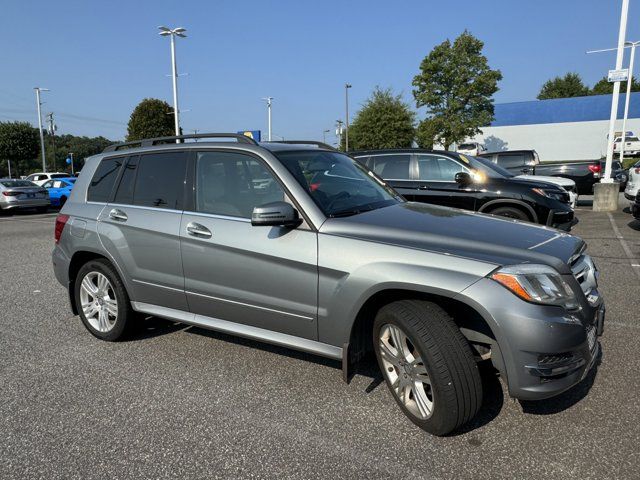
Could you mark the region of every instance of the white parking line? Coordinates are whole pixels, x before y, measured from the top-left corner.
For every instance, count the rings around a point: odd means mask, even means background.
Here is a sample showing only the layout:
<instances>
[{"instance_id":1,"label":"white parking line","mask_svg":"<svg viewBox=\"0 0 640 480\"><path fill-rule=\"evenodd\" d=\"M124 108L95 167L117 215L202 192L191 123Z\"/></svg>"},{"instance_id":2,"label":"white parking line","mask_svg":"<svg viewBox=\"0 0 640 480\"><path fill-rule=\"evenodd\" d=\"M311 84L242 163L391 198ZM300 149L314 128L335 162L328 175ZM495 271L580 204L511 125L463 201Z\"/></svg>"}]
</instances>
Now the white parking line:
<instances>
[{"instance_id":1,"label":"white parking line","mask_svg":"<svg viewBox=\"0 0 640 480\"><path fill-rule=\"evenodd\" d=\"M606 212L608 217L615 235L619 241L626 255L630 261L630 266L635 267L639 265L632 262L636 259L624 238L621 234L615 222L613 217L610 212ZM632 270L640 280L640 269L632 268Z\"/></svg>"}]
</instances>

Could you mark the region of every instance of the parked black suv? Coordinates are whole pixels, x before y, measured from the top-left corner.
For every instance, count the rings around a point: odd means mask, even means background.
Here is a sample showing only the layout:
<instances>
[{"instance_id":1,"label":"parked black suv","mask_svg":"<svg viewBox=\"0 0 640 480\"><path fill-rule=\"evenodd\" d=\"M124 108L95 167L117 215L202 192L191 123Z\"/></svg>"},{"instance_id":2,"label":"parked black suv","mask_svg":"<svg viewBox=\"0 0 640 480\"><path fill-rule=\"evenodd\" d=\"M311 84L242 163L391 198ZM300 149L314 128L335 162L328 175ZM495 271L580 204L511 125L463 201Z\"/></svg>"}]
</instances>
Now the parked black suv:
<instances>
[{"instance_id":1,"label":"parked black suv","mask_svg":"<svg viewBox=\"0 0 640 480\"><path fill-rule=\"evenodd\" d=\"M420 149L397 149L351 152L352 156L375 172L408 200L442 205L497 215L551 226L568 231L576 223L567 192L555 185L543 182L515 179L513 174L488 160L447 151L432 151Z\"/></svg>"}]
</instances>

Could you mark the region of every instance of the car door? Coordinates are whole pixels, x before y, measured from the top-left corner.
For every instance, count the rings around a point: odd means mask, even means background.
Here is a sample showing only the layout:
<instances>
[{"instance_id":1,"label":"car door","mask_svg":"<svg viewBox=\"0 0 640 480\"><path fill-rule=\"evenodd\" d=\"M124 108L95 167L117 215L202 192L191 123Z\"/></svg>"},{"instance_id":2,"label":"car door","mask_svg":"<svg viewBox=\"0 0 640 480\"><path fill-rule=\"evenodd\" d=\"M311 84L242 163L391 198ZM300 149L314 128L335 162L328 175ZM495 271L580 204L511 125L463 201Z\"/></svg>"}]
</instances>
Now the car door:
<instances>
[{"instance_id":1,"label":"car door","mask_svg":"<svg viewBox=\"0 0 640 480\"><path fill-rule=\"evenodd\" d=\"M391 153L387 154L377 154L369 156L366 162L366 166L391 186L406 199L412 201L415 199L419 185L416 181L414 173L415 169L415 162L411 153Z\"/></svg>"},{"instance_id":2,"label":"car door","mask_svg":"<svg viewBox=\"0 0 640 480\"><path fill-rule=\"evenodd\" d=\"M529 174L533 173L533 168L527 165L525 152L504 152L496 155L496 163L514 174L514 175Z\"/></svg>"},{"instance_id":3,"label":"car door","mask_svg":"<svg viewBox=\"0 0 640 480\"><path fill-rule=\"evenodd\" d=\"M452 207L473 210L475 209L475 192L477 188L474 184L464 185L456 183L455 179L456 173L463 172L472 174L471 170L460 161L445 155L420 153L415 156L418 169L419 188L418 201ZM464 159L463 154L459 157Z\"/></svg>"},{"instance_id":4,"label":"car door","mask_svg":"<svg viewBox=\"0 0 640 480\"><path fill-rule=\"evenodd\" d=\"M305 223L297 228L251 226L251 214L254 207L287 198L283 188L262 159L247 153L219 150L203 150L196 154L190 168L194 188L190 205L184 213L180 229L181 248L187 298L191 312L199 315L312 339L317 339L317 298L318 278L317 255L317 234Z\"/></svg>"},{"instance_id":5,"label":"car door","mask_svg":"<svg viewBox=\"0 0 640 480\"><path fill-rule=\"evenodd\" d=\"M115 160L121 172L118 176L117 185L99 216L98 229L101 242L127 277L132 293L132 301L187 311L179 238L187 160L186 153L182 151L152 152L125 158L102 160ZM101 163L92 182L101 181L101 175L113 175L112 170L117 166L108 164L103 168Z\"/></svg>"}]
</instances>

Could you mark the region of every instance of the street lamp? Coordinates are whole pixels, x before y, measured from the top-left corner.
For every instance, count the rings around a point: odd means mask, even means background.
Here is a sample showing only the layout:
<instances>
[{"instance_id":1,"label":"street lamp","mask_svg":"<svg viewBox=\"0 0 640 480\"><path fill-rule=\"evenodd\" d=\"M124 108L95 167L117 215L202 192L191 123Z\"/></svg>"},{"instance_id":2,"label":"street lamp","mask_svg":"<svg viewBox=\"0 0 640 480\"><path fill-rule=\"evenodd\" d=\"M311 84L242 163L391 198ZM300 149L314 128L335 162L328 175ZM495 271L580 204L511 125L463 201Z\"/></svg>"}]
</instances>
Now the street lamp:
<instances>
[{"instance_id":1,"label":"street lamp","mask_svg":"<svg viewBox=\"0 0 640 480\"><path fill-rule=\"evenodd\" d=\"M261 98L267 102L268 116L268 141L272 141L272 131L271 112L271 108L273 97L267 96L269 97L265 97Z\"/></svg>"},{"instance_id":2,"label":"street lamp","mask_svg":"<svg viewBox=\"0 0 640 480\"><path fill-rule=\"evenodd\" d=\"M41 106L42 104L40 96L41 92L47 92L51 90L44 88L38 87L34 87L36 94L37 107L38 121L40 140L41 145L42 165L42 171L46 173L46 158L45 151L44 136L42 126Z\"/></svg>"},{"instance_id":3,"label":"street lamp","mask_svg":"<svg viewBox=\"0 0 640 480\"><path fill-rule=\"evenodd\" d=\"M329 129L325 129L327 130L323 130L323 143L327 144L326 143L326 134L331 132L331 130Z\"/></svg>"},{"instance_id":4,"label":"street lamp","mask_svg":"<svg viewBox=\"0 0 640 480\"><path fill-rule=\"evenodd\" d=\"M348 83L345 83L345 103L346 117L345 140L345 152L349 152L349 101L348 92L352 85Z\"/></svg>"},{"instance_id":5,"label":"street lamp","mask_svg":"<svg viewBox=\"0 0 640 480\"><path fill-rule=\"evenodd\" d=\"M183 38L187 37L184 33L186 29L179 27L173 29L163 26L159 26L159 35L164 36L170 36L171 40L171 49L172 71L173 93L174 118L175 128L175 135L180 137L179 114L177 84L177 76L178 78L177 70L175 48L175 37L177 36ZM176 143L179 143L179 139L176 139Z\"/></svg>"},{"instance_id":6,"label":"street lamp","mask_svg":"<svg viewBox=\"0 0 640 480\"><path fill-rule=\"evenodd\" d=\"M339 149L341 147L341 143L342 137L344 131L343 126L344 121L343 123L341 120L336 120L336 129L337 145Z\"/></svg>"},{"instance_id":7,"label":"street lamp","mask_svg":"<svg viewBox=\"0 0 640 480\"><path fill-rule=\"evenodd\" d=\"M620 162L623 162L625 140L626 136L626 125L628 114L633 76L635 50L636 46L640 45L640 41L633 42L629 41L625 41L624 48L631 48L630 61L628 70L627 89L625 99L625 105L623 118L622 131L620 150ZM607 49L604 49L588 51L587 53L595 53L611 51L617 51L617 48L611 48Z\"/></svg>"}]
</instances>

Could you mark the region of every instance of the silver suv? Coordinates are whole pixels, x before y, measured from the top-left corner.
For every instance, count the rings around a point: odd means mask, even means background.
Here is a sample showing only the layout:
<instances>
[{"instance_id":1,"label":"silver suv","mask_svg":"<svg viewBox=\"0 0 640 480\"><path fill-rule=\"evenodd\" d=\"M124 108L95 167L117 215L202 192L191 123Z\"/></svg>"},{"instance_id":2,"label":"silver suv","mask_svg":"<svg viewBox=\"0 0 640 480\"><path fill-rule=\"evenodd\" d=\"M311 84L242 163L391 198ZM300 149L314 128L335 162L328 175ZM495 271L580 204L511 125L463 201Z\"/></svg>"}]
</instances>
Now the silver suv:
<instances>
[{"instance_id":1,"label":"silver suv","mask_svg":"<svg viewBox=\"0 0 640 480\"><path fill-rule=\"evenodd\" d=\"M583 379L599 357L598 335L603 331L604 305L597 288L597 271L580 238L546 227L466 211L405 201L379 177L343 153L316 145L258 144L245 136L212 134L147 140L114 146L88 159L70 197L56 220L53 264L56 277L68 290L72 309L95 337L110 341L120 339L143 313L281 345L342 361L343 377L348 381L360 359L373 350L390 391L403 412L418 426L436 435L445 435L472 419L481 405L483 394L478 362L487 362L499 372L514 399L543 399L562 393Z\"/></svg>"}]
</instances>

